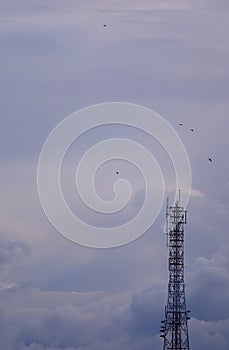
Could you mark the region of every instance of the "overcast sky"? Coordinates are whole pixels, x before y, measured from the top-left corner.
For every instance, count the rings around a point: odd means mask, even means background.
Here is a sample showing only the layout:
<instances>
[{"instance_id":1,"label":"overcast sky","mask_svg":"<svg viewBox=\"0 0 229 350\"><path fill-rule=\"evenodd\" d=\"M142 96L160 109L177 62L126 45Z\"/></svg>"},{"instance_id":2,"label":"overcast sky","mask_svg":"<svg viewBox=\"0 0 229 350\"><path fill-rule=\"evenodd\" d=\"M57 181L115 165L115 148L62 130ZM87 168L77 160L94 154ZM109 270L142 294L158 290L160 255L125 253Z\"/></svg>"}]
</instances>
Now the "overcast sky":
<instances>
[{"instance_id":1,"label":"overcast sky","mask_svg":"<svg viewBox=\"0 0 229 350\"><path fill-rule=\"evenodd\" d=\"M162 348L159 332L167 294L167 257L166 238L163 232L165 203L157 220L145 234L135 241L119 248L99 250L82 247L65 239L49 223L41 207L37 191L36 178L37 163L43 143L53 128L66 117L80 108L103 102L121 101L138 104L152 109L163 116L175 129L184 143L190 159L193 179L192 192L188 208L188 222L185 233L185 263L187 304L192 316L189 326L191 350L227 350L229 341L229 250L228 227L229 201L228 133L229 99L229 2L225 0L9 0L0 2L0 51L1 165L0 300L0 350L114 350L119 349L146 350ZM154 142L141 133L123 127L99 129L81 139L70 151L63 175L63 188L70 205L86 219L109 225L109 220L89 215L74 197L74 181L70 171L75 171L75 161L94 141L119 136L135 139L153 152L161 166L167 181L174 181L167 155ZM109 198L115 178L114 169L118 168L133 185L135 196L125 214L111 218L111 224L115 225L135 213L142 201L143 185L138 171L120 161L112 163L100 170L100 177L108 181L98 181L97 187Z\"/></svg>"}]
</instances>

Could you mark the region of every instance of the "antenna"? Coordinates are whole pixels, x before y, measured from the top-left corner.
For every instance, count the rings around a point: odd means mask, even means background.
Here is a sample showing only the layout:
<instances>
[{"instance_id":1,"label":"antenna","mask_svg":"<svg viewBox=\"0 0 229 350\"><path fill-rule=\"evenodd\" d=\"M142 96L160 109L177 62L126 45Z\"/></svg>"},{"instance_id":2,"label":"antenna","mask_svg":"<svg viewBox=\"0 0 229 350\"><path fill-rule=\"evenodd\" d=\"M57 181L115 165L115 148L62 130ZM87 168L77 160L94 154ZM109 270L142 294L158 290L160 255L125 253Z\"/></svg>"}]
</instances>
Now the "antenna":
<instances>
[{"instance_id":1,"label":"antenna","mask_svg":"<svg viewBox=\"0 0 229 350\"><path fill-rule=\"evenodd\" d=\"M167 246L168 248L168 243L169 227L169 197L167 197L166 212L166 228L167 242Z\"/></svg>"}]
</instances>

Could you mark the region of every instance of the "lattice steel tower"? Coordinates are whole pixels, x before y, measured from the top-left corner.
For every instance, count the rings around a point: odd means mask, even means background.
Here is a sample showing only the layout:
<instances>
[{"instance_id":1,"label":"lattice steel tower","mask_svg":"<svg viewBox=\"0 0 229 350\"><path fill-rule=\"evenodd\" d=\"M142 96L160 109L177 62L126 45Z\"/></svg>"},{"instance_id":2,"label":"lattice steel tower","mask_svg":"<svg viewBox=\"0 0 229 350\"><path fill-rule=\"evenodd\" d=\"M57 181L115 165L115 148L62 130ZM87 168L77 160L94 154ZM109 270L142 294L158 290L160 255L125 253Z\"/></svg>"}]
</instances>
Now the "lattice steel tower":
<instances>
[{"instance_id":1,"label":"lattice steel tower","mask_svg":"<svg viewBox=\"0 0 229 350\"><path fill-rule=\"evenodd\" d=\"M189 314L190 311L186 309L184 274L184 224L186 224L186 212L182 206L181 207L178 200L175 205L176 206L169 207L167 203L166 218L166 228L168 240L167 242L168 246L169 254L168 260L169 276L168 288L167 305L165 308L165 318L162 322L161 331L161 336L163 339L163 350L189 350L189 345L188 326L187 321L190 319Z\"/></svg>"}]
</instances>

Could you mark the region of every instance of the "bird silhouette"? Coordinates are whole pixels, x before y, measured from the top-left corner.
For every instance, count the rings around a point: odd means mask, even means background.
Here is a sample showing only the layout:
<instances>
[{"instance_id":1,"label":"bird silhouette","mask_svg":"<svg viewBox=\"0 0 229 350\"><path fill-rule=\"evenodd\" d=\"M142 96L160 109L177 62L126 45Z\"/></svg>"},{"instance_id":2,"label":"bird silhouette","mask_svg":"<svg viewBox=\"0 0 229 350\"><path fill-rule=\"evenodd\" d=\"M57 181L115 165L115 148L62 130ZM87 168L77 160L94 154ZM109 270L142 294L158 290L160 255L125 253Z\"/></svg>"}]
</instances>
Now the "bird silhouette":
<instances>
[{"instance_id":1,"label":"bird silhouette","mask_svg":"<svg viewBox=\"0 0 229 350\"><path fill-rule=\"evenodd\" d=\"M208 162L212 162L212 159L210 157L208 160L210 161Z\"/></svg>"},{"instance_id":2,"label":"bird silhouette","mask_svg":"<svg viewBox=\"0 0 229 350\"><path fill-rule=\"evenodd\" d=\"M116 171L116 174L119 175L119 173L120 172Z\"/></svg>"},{"instance_id":3,"label":"bird silhouette","mask_svg":"<svg viewBox=\"0 0 229 350\"><path fill-rule=\"evenodd\" d=\"M108 25L104 24L103 23L103 27L106 27Z\"/></svg>"},{"instance_id":4,"label":"bird silhouette","mask_svg":"<svg viewBox=\"0 0 229 350\"><path fill-rule=\"evenodd\" d=\"M194 129L193 128L190 129L193 133Z\"/></svg>"},{"instance_id":5,"label":"bird silhouette","mask_svg":"<svg viewBox=\"0 0 229 350\"><path fill-rule=\"evenodd\" d=\"M181 123L178 125L182 126L184 124Z\"/></svg>"}]
</instances>

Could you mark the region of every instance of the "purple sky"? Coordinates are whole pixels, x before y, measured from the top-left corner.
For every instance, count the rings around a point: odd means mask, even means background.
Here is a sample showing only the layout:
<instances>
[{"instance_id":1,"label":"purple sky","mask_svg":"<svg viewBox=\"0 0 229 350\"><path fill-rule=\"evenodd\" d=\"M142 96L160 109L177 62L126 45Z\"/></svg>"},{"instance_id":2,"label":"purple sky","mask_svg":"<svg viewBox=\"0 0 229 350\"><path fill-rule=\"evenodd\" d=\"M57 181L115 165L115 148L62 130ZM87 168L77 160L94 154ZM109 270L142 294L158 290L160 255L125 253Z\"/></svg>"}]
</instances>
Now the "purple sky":
<instances>
[{"instance_id":1,"label":"purple sky","mask_svg":"<svg viewBox=\"0 0 229 350\"><path fill-rule=\"evenodd\" d=\"M229 200L228 156L229 74L229 3L225 0L137 0L29 0L0 1L1 81L1 180L0 285L0 350L114 350L119 349L146 350L162 348L159 332L167 293L167 258L166 239L163 231L165 206L155 223L141 238L123 247L105 250L95 250L79 246L68 241L56 232L45 217L38 198L36 183L36 167L41 148L47 136L57 123L78 109L97 103L115 101L130 102L151 108L162 115L176 130L184 143L190 158L193 178L193 190L188 209L188 224L186 228L185 253L187 305L192 311L189 325L191 350L227 350L229 341L229 251L228 228ZM104 196L109 196L109 185L113 183L113 177L108 175L113 166L118 166L136 187L136 200L127 215L136 211L142 194L142 183L138 173L121 162L110 165L100 173L108 180ZM132 131L131 136L149 147L159 161L168 181L174 180L166 155L142 134ZM100 130L80 141L76 148L81 152L96 140L121 134L127 137L131 130L121 129L114 131L108 129ZM68 159L63 177L67 179L74 165L74 147ZM64 191L73 207L74 197L68 183ZM105 184L98 180L98 190ZM123 217L112 218L114 224ZM81 215L88 216L82 208ZM214 160L208 163L208 157Z\"/></svg>"}]
</instances>

